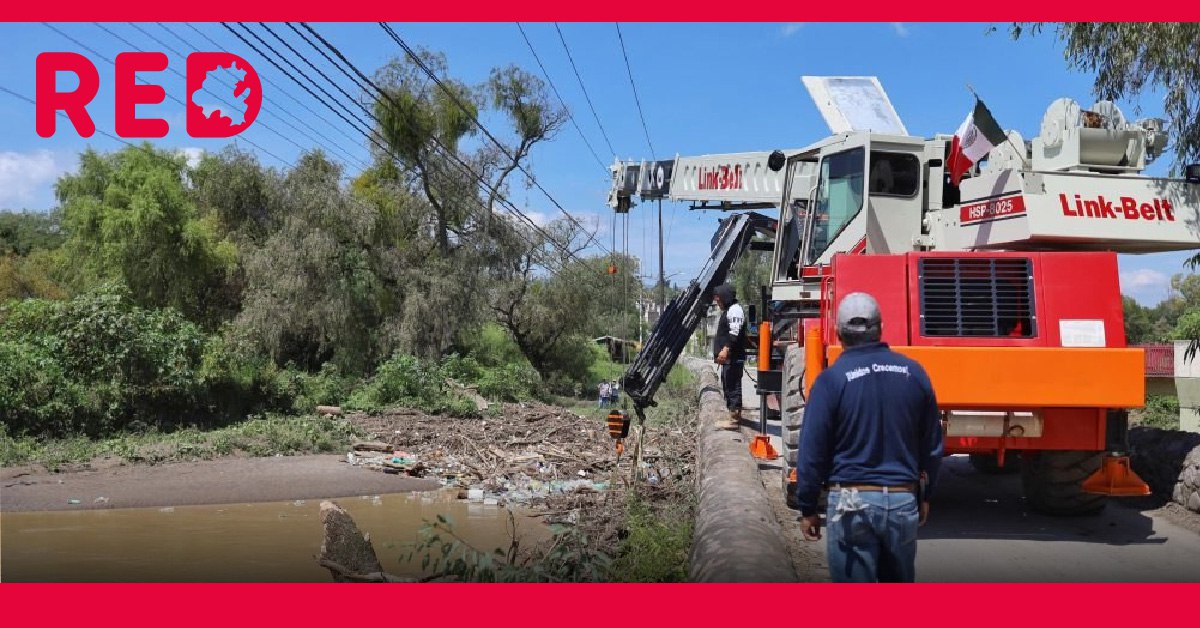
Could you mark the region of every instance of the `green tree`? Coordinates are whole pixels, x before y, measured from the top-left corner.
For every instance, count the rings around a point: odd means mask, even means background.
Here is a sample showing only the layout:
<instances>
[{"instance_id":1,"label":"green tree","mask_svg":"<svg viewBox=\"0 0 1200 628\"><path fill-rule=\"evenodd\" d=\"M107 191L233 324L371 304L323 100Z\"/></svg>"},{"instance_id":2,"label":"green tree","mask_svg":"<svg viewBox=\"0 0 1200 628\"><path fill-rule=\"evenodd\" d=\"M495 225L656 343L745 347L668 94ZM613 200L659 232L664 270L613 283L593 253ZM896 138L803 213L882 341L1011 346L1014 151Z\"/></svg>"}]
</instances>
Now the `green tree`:
<instances>
[{"instance_id":1,"label":"green tree","mask_svg":"<svg viewBox=\"0 0 1200 628\"><path fill-rule=\"evenodd\" d=\"M59 279L61 274L60 256L57 252L65 238L60 226L60 216L58 212L43 213L27 212L20 213L0 212L0 304L9 299L42 298L60 299L68 296Z\"/></svg>"},{"instance_id":2,"label":"green tree","mask_svg":"<svg viewBox=\"0 0 1200 628\"><path fill-rule=\"evenodd\" d=\"M35 251L42 250L55 250L61 245L65 237L60 228L60 218L57 212L46 213L28 212L0 212L0 255L26 256Z\"/></svg>"},{"instance_id":3,"label":"green tree","mask_svg":"<svg viewBox=\"0 0 1200 628\"><path fill-rule=\"evenodd\" d=\"M550 223L538 233L528 228L521 236L522 228L515 226L509 245L521 249L493 280L490 292L490 306L498 322L511 336L526 359L549 382L564 378L578 381L586 376L593 355L588 348L597 306L604 302L603 297L597 298L598 293L613 282L607 272L608 260L597 258L577 259L579 231L566 220Z\"/></svg>"},{"instance_id":4,"label":"green tree","mask_svg":"<svg viewBox=\"0 0 1200 628\"><path fill-rule=\"evenodd\" d=\"M274 175L266 198L268 222L278 223L260 245L247 248L245 255L245 286L243 306L235 322L235 332L243 345L257 352L265 352L280 364L291 362L311 371L330 360L351 374L369 371L380 358L389 354L390 347L382 346L374 337L381 320L380 299L383 288L371 259L370 244L376 217L375 209L340 186L341 170L321 152L305 153L291 171Z\"/></svg>"},{"instance_id":5,"label":"green tree","mask_svg":"<svg viewBox=\"0 0 1200 628\"><path fill-rule=\"evenodd\" d=\"M55 278L61 272L57 254L51 251L38 250L27 256L0 255L0 303L13 299L39 298L60 299L67 297L67 292Z\"/></svg>"},{"instance_id":6,"label":"green tree","mask_svg":"<svg viewBox=\"0 0 1200 628\"><path fill-rule=\"evenodd\" d=\"M235 244L220 237L214 220L200 215L184 184L187 171L185 157L154 149L147 144L102 155L90 149L81 154L79 173L65 175L56 183L56 194L61 204L63 225L69 236L63 247L66 263L74 273L76 290L115 280L127 286L134 301L144 307L175 307L190 319L211 328L232 314L218 296L227 275L237 262Z\"/></svg>"},{"instance_id":7,"label":"green tree","mask_svg":"<svg viewBox=\"0 0 1200 628\"><path fill-rule=\"evenodd\" d=\"M1140 344L1153 341L1152 328L1149 309L1141 305L1131 297L1122 294L1122 300L1126 339L1127 344Z\"/></svg>"},{"instance_id":8,"label":"green tree","mask_svg":"<svg viewBox=\"0 0 1200 628\"><path fill-rule=\"evenodd\" d=\"M205 154L190 174L195 201L202 214L213 217L223 232L239 243L249 242L259 244L271 233L279 227L280 217L270 202L274 180L270 172L261 166L252 154L241 151L230 145L218 154Z\"/></svg>"},{"instance_id":9,"label":"green tree","mask_svg":"<svg viewBox=\"0 0 1200 628\"><path fill-rule=\"evenodd\" d=\"M747 250L736 262L730 272L729 283L734 286L737 299L747 308L751 305L759 303L760 286L770 285L772 256L771 252Z\"/></svg>"},{"instance_id":10,"label":"green tree","mask_svg":"<svg viewBox=\"0 0 1200 628\"><path fill-rule=\"evenodd\" d=\"M420 260L399 275L400 316L387 323L384 332L397 338L399 347L430 358L447 350L464 331L478 331L488 316L488 284L523 276L523 251L542 248L536 229L528 229L514 218L497 219L513 210L500 199L508 197L510 180L527 169L532 147L553 137L566 121L566 111L551 105L543 82L516 67L496 68L481 85L471 86L445 76L447 67L443 55L424 51L418 53L424 65L442 78L436 83L409 59L395 59L377 72L376 81L385 95L373 95L377 130L386 150L374 149L376 167L353 186L386 213L390 203L380 191L403 191L416 201L384 219L400 223L422 237L404 243L403 255L380 259L386 264L402 258ZM474 121L480 117L487 118L492 134L475 142L465 141L480 131ZM380 247L391 247L391 242L380 241Z\"/></svg>"}]
</instances>

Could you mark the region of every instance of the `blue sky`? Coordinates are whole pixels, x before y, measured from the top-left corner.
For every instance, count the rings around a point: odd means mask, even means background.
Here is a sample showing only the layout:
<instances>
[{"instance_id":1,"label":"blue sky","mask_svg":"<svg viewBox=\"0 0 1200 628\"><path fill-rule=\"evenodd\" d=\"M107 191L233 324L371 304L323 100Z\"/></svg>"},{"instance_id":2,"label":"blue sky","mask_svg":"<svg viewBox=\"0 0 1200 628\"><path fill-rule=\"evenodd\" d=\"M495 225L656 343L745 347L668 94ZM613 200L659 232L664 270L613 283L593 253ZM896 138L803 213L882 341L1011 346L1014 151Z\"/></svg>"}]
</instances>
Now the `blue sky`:
<instances>
[{"instance_id":1,"label":"blue sky","mask_svg":"<svg viewBox=\"0 0 1200 628\"><path fill-rule=\"evenodd\" d=\"M801 75L877 75L911 134L952 133L973 103L965 84L972 84L1003 126L1034 137L1048 103L1066 95L1090 106L1092 76L1068 71L1059 45L1051 35L1013 42L1005 24L965 23L773 23L704 24L630 23L621 27L656 157L801 147L829 133L800 80ZM609 142L605 140L587 103L553 24L526 23L524 29L587 140L606 164L614 157L641 159L650 157L613 23L560 24ZM271 167L286 165L246 143L251 142L289 163L313 143L288 126L310 126L321 144L348 163L352 175L366 157L365 139L348 139L346 125L218 24L192 24L224 50L244 56L266 80L262 114L238 142ZM33 106L0 92L0 208L52 208L54 178L76 166L78 152L88 146L107 151L121 145L99 134L84 140L63 120L52 139L35 135ZM408 43L445 53L451 75L472 84L483 81L492 67L515 64L541 75L517 26L511 23L468 24L396 23L392 25ZM536 148L530 165L537 179L567 211L597 228L606 247L611 247L611 215L605 206L606 176L574 128L567 124L555 139ZM90 57L101 72L101 92L89 110L100 129L112 131L112 68L77 44L41 24L0 24L0 84L32 98L34 92L34 60L43 51L78 51ZM131 48L116 35L144 49L169 52L171 67L183 72L185 62L153 39L184 53L214 48L188 25L176 24L109 24L69 23L53 26L108 58ZM663 204L667 236L666 273L674 283L686 283L702 265L718 214ZM402 51L376 24L313 24L368 74ZM1147 305L1167 296L1169 276L1182 271L1183 252L1121 257L1122 289ZM138 107L139 115L167 118L172 132L156 144L191 151L220 149L228 140L202 140L185 136L182 106L169 99L160 105ZM644 273L657 273L656 234L650 205L636 207L630 219L630 253L645 258ZM511 200L541 221L562 215L538 190L514 184ZM1160 94L1120 104L1129 117L1162 115ZM184 80L168 71L152 78L182 100ZM271 25L300 51L311 50L283 25ZM321 61L318 65L336 79L343 79ZM1166 159L1150 171L1162 173Z\"/></svg>"}]
</instances>

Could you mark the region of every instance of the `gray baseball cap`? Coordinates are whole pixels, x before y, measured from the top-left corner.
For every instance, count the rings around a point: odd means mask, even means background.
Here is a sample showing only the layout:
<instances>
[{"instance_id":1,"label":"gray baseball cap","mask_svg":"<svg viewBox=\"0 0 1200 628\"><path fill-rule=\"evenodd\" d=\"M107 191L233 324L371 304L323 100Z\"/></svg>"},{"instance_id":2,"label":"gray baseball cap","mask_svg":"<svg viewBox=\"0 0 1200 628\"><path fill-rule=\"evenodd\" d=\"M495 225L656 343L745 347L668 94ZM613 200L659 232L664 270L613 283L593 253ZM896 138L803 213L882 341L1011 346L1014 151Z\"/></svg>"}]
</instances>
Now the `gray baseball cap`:
<instances>
[{"instance_id":1,"label":"gray baseball cap","mask_svg":"<svg viewBox=\"0 0 1200 628\"><path fill-rule=\"evenodd\" d=\"M863 332L873 329L878 329L881 325L881 316L878 304L874 297L866 293L856 292L845 296L839 304L837 312L837 326L839 330L858 332Z\"/></svg>"}]
</instances>

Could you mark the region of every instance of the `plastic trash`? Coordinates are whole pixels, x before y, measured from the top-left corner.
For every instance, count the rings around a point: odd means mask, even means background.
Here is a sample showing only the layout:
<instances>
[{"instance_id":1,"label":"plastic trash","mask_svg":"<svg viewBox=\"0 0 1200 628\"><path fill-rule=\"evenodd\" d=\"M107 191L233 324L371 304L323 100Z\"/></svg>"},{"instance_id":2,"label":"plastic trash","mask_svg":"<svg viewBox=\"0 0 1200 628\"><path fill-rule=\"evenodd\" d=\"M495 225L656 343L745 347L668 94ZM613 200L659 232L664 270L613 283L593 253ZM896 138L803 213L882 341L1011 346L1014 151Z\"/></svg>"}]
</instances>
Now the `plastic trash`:
<instances>
[{"instance_id":1,"label":"plastic trash","mask_svg":"<svg viewBox=\"0 0 1200 628\"><path fill-rule=\"evenodd\" d=\"M81 500L77 499L68 499L68 504L75 505L81 504Z\"/></svg>"},{"instance_id":2,"label":"plastic trash","mask_svg":"<svg viewBox=\"0 0 1200 628\"><path fill-rule=\"evenodd\" d=\"M484 493L483 489L468 489L468 499L473 500L480 500L484 499Z\"/></svg>"}]
</instances>

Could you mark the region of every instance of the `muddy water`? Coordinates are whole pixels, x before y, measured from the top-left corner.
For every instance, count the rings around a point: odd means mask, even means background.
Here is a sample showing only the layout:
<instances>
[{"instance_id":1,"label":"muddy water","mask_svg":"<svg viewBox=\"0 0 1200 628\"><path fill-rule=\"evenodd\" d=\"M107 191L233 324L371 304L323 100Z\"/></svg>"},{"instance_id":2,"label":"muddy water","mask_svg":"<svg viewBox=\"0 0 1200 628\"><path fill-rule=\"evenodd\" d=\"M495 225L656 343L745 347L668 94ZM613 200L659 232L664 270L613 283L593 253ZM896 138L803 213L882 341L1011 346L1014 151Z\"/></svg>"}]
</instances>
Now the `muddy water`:
<instances>
[{"instance_id":1,"label":"muddy water","mask_svg":"<svg viewBox=\"0 0 1200 628\"><path fill-rule=\"evenodd\" d=\"M305 501L160 508L4 513L0 516L0 581L15 582L330 582L329 571L317 566L313 557L318 553L323 538L318 499ZM420 527L440 514L449 518L458 534L483 552L509 545L508 512L503 506L488 506L456 500L448 493L411 493L362 498L341 498L334 500L349 512L363 532L369 534L384 570L397 575L420 575L420 555L410 563L400 562L418 540ZM516 511L517 533L524 547L549 539L549 532L537 519Z\"/></svg>"}]
</instances>

